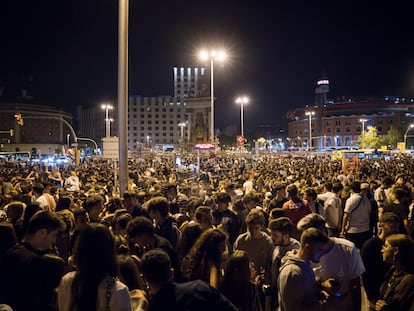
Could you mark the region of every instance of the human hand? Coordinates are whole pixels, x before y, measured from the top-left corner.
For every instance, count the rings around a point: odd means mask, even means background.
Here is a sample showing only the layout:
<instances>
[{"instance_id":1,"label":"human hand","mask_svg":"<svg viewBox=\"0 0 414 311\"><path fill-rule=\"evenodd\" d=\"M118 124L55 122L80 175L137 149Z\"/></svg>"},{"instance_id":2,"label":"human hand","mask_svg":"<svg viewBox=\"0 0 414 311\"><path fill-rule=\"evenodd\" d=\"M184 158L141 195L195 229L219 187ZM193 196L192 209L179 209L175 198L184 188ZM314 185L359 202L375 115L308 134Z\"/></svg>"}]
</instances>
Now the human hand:
<instances>
[{"instance_id":1,"label":"human hand","mask_svg":"<svg viewBox=\"0 0 414 311\"><path fill-rule=\"evenodd\" d=\"M375 304L375 309L376 311L380 311L384 309L387 305L387 303L383 300L377 300L377 302Z\"/></svg>"},{"instance_id":2,"label":"human hand","mask_svg":"<svg viewBox=\"0 0 414 311\"><path fill-rule=\"evenodd\" d=\"M337 296L338 296L340 288L340 282L335 278L329 278L323 282L321 283L323 290L327 291L330 295Z\"/></svg>"}]
</instances>

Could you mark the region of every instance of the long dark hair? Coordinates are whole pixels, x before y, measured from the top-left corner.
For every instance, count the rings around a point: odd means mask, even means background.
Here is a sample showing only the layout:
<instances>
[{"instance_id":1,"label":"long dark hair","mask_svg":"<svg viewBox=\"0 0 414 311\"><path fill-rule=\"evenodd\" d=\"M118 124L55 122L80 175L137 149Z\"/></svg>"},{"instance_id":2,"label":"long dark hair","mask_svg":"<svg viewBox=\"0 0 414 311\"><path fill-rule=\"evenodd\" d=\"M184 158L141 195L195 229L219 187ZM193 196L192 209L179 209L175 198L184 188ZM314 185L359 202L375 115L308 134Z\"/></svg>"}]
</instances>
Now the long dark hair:
<instances>
[{"instance_id":1,"label":"long dark hair","mask_svg":"<svg viewBox=\"0 0 414 311\"><path fill-rule=\"evenodd\" d=\"M220 291L238 308L241 310L246 310L251 303L250 284L250 277L249 258L246 252L241 250L236 250L229 258L226 263L224 271L224 275L219 286Z\"/></svg>"},{"instance_id":2,"label":"long dark hair","mask_svg":"<svg viewBox=\"0 0 414 311\"><path fill-rule=\"evenodd\" d=\"M118 275L118 267L114 251L114 240L107 226L93 223L83 229L76 244L74 251L74 262L78 270L72 285L72 303L73 309L80 311L85 311L96 310L97 295L99 285L106 276L115 277Z\"/></svg>"},{"instance_id":3,"label":"long dark hair","mask_svg":"<svg viewBox=\"0 0 414 311\"><path fill-rule=\"evenodd\" d=\"M222 243L226 243L227 239L226 233L219 229L210 229L203 232L189 252L188 254L183 260L182 266L184 277L190 280L200 279L209 282L209 264L211 263L219 269L221 268L221 257L222 255L219 250L219 245Z\"/></svg>"}]
</instances>

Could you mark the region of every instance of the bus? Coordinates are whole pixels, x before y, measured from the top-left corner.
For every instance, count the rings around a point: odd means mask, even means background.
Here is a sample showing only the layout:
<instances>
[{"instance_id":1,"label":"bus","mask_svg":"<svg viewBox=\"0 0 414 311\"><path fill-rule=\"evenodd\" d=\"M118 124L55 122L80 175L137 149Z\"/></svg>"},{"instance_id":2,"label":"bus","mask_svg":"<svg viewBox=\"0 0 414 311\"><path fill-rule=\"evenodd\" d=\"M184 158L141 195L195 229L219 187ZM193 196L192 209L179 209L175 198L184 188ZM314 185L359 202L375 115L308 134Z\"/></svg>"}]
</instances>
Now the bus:
<instances>
[{"instance_id":1,"label":"bus","mask_svg":"<svg viewBox=\"0 0 414 311\"><path fill-rule=\"evenodd\" d=\"M0 152L0 158L11 160L19 160L26 161L30 159L31 157L31 153L28 151L18 151L14 152Z\"/></svg>"},{"instance_id":2,"label":"bus","mask_svg":"<svg viewBox=\"0 0 414 311\"><path fill-rule=\"evenodd\" d=\"M390 150L378 149L357 149L355 150L336 150L332 151L331 156L331 160L338 161L345 159L351 160L356 156L358 160L365 159L376 159L380 158L388 160L389 159L391 155L391 151Z\"/></svg>"}]
</instances>

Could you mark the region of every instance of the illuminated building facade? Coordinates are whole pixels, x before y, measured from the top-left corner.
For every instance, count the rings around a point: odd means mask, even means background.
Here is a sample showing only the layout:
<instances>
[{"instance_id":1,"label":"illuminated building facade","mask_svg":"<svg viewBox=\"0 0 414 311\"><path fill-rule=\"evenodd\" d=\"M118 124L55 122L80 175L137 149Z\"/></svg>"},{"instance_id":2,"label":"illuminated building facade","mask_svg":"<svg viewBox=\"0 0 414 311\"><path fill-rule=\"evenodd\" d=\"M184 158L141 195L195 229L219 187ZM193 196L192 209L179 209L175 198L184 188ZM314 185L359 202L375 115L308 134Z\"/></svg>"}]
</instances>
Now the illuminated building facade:
<instances>
[{"instance_id":1,"label":"illuminated building facade","mask_svg":"<svg viewBox=\"0 0 414 311\"><path fill-rule=\"evenodd\" d=\"M72 125L72 115L66 112L46 106L29 103L0 103L0 125L1 135L0 139L2 144L54 144L67 145L68 135L72 135L72 131L68 125ZM21 115L21 125L18 124L15 115ZM12 129L13 137L6 133Z\"/></svg>"},{"instance_id":2,"label":"illuminated building facade","mask_svg":"<svg viewBox=\"0 0 414 311\"><path fill-rule=\"evenodd\" d=\"M332 101L328 101L327 96L329 89L329 83L327 80L316 87L316 98L315 105L296 109L288 112L286 116L288 120L288 132L287 136L291 142L291 146L307 149L309 137L312 137L312 145L318 150L334 147L346 147L357 146L357 140L363 129L366 131L368 126L374 126L377 130L379 135L386 135L392 126L404 133L410 124L414 122L414 100L401 98L387 97L381 99L377 98L369 98L349 99L343 98ZM310 122L308 112L313 112ZM309 135L309 129L311 129L311 135Z\"/></svg>"}]
</instances>

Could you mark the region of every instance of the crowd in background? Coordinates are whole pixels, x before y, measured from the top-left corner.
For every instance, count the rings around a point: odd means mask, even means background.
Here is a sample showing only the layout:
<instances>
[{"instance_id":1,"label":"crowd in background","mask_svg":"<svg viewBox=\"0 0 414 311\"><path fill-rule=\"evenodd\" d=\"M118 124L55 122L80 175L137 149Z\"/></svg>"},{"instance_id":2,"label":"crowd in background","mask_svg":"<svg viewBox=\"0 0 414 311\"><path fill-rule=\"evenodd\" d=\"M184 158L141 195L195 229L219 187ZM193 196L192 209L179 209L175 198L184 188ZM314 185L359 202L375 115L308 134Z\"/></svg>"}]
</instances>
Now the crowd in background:
<instances>
[{"instance_id":1,"label":"crowd in background","mask_svg":"<svg viewBox=\"0 0 414 311\"><path fill-rule=\"evenodd\" d=\"M370 310L414 310L414 248L411 238L413 231L414 162L411 157L401 156L392 160L376 159L361 160L355 167L349 168L325 155L300 154L295 156L287 154L260 155L247 158L240 155L208 155L201 156L198 168L196 155L183 156L179 167L173 155L161 155L129 160L128 188L121 195L116 187L116 162L99 159L86 159L78 166L46 166L36 163L0 160L0 272L4 281L0 286L0 304L8 304L15 310L157 310L168 308L175 310L207 310L213 308L224 310L361 310L361 278L367 295Z\"/></svg>"}]
</instances>

